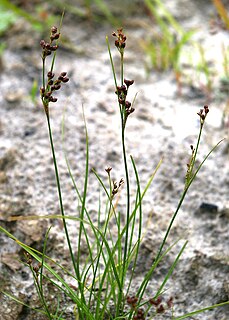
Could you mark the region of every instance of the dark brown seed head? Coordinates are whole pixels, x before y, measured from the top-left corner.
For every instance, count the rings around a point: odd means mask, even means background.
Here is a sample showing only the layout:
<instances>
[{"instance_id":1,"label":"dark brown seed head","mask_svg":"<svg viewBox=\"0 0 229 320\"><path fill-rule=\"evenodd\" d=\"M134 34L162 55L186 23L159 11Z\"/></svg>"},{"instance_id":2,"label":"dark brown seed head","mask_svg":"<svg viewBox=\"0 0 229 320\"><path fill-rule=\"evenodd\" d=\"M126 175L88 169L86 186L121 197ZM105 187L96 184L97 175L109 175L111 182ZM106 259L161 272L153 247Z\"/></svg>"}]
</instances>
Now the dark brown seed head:
<instances>
[{"instance_id":1,"label":"dark brown seed head","mask_svg":"<svg viewBox=\"0 0 229 320\"><path fill-rule=\"evenodd\" d=\"M173 306L173 297L170 297L167 301L167 306L170 308L174 307Z\"/></svg>"},{"instance_id":2,"label":"dark brown seed head","mask_svg":"<svg viewBox=\"0 0 229 320\"><path fill-rule=\"evenodd\" d=\"M50 90L49 92L45 93L45 98L49 98L51 96L52 92Z\"/></svg>"},{"instance_id":3,"label":"dark brown seed head","mask_svg":"<svg viewBox=\"0 0 229 320\"><path fill-rule=\"evenodd\" d=\"M118 100L121 105L124 105L125 103L125 98L124 100L121 96Z\"/></svg>"},{"instance_id":4,"label":"dark brown seed head","mask_svg":"<svg viewBox=\"0 0 229 320\"><path fill-rule=\"evenodd\" d=\"M117 40L115 40L115 45L118 49L119 47L119 41Z\"/></svg>"},{"instance_id":5,"label":"dark brown seed head","mask_svg":"<svg viewBox=\"0 0 229 320\"><path fill-rule=\"evenodd\" d=\"M165 311L165 309L163 305L162 304L156 309L156 313L164 313Z\"/></svg>"},{"instance_id":6,"label":"dark brown seed head","mask_svg":"<svg viewBox=\"0 0 229 320\"><path fill-rule=\"evenodd\" d=\"M54 39L56 40L59 39L60 35L60 33L58 33L54 35Z\"/></svg>"},{"instance_id":7,"label":"dark brown seed head","mask_svg":"<svg viewBox=\"0 0 229 320\"><path fill-rule=\"evenodd\" d=\"M50 79L52 79L53 78L55 74L50 71L47 73L47 77Z\"/></svg>"},{"instance_id":8,"label":"dark brown seed head","mask_svg":"<svg viewBox=\"0 0 229 320\"><path fill-rule=\"evenodd\" d=\"M51 33L54 34L56 34L58 30L56 26L53 26L51 29Z\"/></svg>"},{"instance_id":9,"label":"dark brown seed head","mask_svg":"<svg viewBox=\"0 0 229 320\"><path fill-rule=\"evenodd\" d=\"M104 170L109 174L112 169L111 167L108 167Z\"/></svg>"},{"instance_id":10,"label":"dark brown seed head","mask_svg":"<svg viewBox=\"0 0 229 320\"><path fill-rule=\"evenodd\" d=\"M125 104L125 108L128 109L131 107L131 103L128 101L126 101Z\"/></svg>"},{"instance_id":11,"label":"dark brown seed head","mask_svg":"<svg viewBox=\"0 0 229 320\"><path fill-rule=\"evenodd\" d=\"M132 108L128 109L128 114L130 114L134 112L135 110L135 109L131 107Z\"/></svg>"},{"instance_id":12,"label":"dark brown seed head","mask_svg":"<svg viewBox=\"0 0 229 320\"><path fill-rule=\"evenodd\" d=\"M124 79L124 82L126 85L128 87L134 83L134 80L130 80Z\"/></svg>"},{"instance_id":13,"label":"dark brown seed head","mask_svg":"<svg viewBox=\"0 0 229 320\"><path fill-rule=\"evenodd\" d=\"M204 107L205 113L206 115L209 111L209 108L206 104Z\"/></svg>"},{"instance_id":14,"label":"dark brown seed head","mask_svg":"<svg viewBox=\"0 0 229 320\"><path fill-rule=\"evenodd\" d=\"M124 183L124 179L122 177L119 182L119 189Z\"/></svg>"},{"instance_id":15,"label":"dark brown seed head","mask_svg":"<svg viewBox=\"0 0 229 320\"><path fill-rule=\"evenodd\" d=\"M54 97L51 96L50 98L50 102L57 102L58 99Z\"/></svg>"},{"instance_id":16,"label":"dark brown seed head","mask_svg":"<svg viewBox=\"0 0 229 320\"><path fill-rule=\"evenodd\" d=\"M157 306L161 303L162 299L160 296L155 300L156 299L151 299L150 298L149 303L155 306Z\"/></svg>"},{"instance_id":17,"label":"dark brown seed head","mask_svg":"<svg viewBox=\"0 0 229 320\"><path fill-rule=\"evenodd\" d=\"M67 83L69 80L68 76L67 78L66 76L62 81L63 83Z\"/></svg>"},{"instance_id":18,"label":"dark brown seed head","mask_svg":"<svg viewBox=\"0 0 229 320\"><path fill-rule=\"evenodd\" d=\"M56 84L55 86L54 84L54 90L58 90L62 87L61 86L60 84Z\"/></svg>"},{"instance_id":19,"label":"dark brown seed head","mask_svg":"<svg viewBox=\"0 0 229 320\"><path fill-rule=\"evenodd\" d=\"M44 49L46 44L45 40L41 40L40 43L41 47Z\"/></svg>"},{"instance_id":20,"label":"dark brown seed head","mask_svg":"<svg viewBox=\"0 0 229 320\"><path fill-rule=\"evenodd\" d=\"M138 308L137 314L139 315L143 315L144 313L144 311L141 307L139 310Z\"/></svg>"},{"instance_id":21,"label":"dark brown seed head","mask_svg":"<svg viewBox=\"0 0 229 320\"><path fill-rule=\"evenodd\" d=\"M52 45L54 46L50 46L50 50L52 51L56 51L58 48L58 46L56 45Z\"/></svg>"},{"instance_id":22,"label":"dark brown seed head","mask_svg":"<svg viewBox=\"0 0 229 320\"><path fill-rule=\"evenodd\" d=\"M43 87L40 88L40 93L43 94L45 93L45 88Z\"/></svg>"}]
</instances>

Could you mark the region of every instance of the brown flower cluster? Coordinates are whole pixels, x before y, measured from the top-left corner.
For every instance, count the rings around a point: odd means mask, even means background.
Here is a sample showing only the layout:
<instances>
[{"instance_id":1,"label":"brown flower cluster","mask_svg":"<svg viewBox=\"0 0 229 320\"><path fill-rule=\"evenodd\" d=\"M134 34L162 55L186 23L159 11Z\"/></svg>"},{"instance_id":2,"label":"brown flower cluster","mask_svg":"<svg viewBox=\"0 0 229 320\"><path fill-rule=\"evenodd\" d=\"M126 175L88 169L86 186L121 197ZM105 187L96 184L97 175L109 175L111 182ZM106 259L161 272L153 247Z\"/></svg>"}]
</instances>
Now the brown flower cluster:
<instances>
[{"instance_id":1,"label":"brown flower cluster","mask_svg":"<svg viewBox=\"0 0 229 320\"><path fill-rule=\"evenodd\" d=\"M120 180L118 184L117 181L113 181L113 185L112 194L113 196L118 193L118 192L120 188L124 183L124 179L123 178L121 179Z\"/></svg>"},{"instance_id":2,"label":"brown flower cluster","mask_svg":"<svg viewBox=\"0 0 229 320\"><path fill-rule=\"evenodd\" d=\"M48 114L49 108L48 110L49 102L56 102L57 98L53 96L53 93L61 88L62 84L66 83L70 80L69 79L66 72L64 72L60 73L58 77L54 79L55 75L53 72L53 66L55 58L55 55L53 58L51 69L47 74L46 83L44 83L43 84L43 87L40 88L40 93L43 104L46 114ZM50 33L50 38L49 42L44 41L46 40L42 40L41 39L40 44L42 48L43 72L44 73L46 57L52 54L52 52L56 51L58 48L57 40L59 39L60 35L56 26L52 26ZM43 82L46 80L44 79L43 78Z\"/></svg>"},{"instance_id":3,"label":"brown flower cluster","mask_svg":"<svg viewBox=\"0 0 229 320\"><path fill-rule=\"evenodd\" d=\"M123 30L124 29L121 28L117 29L117 33L115 32L112 33L112 35L117 38L115 41L115 45L119 51L121 53L125 52L124 51L125 46L126 48L126 39L127 39L123 32Z\"/></svg>"},{"instance_id":4,"label":"brown flower cluster","mask_svg":"<svg viewBox=\"0 0 229 320\"><path fill-rule=\"evenodd\" d=\"M192 166L195 153L195 149L192 144L191 146L190 144L191 154L192 152L191 157L190 159L188 164L187 162L187 170L188 168L187 176L189 172L189 171Z\"/></svg>"},{"instance_id":5,"label":"brown flower cluster","mask_svg":"<svg viewBox=\"0 0 229 320\"><path fill-rule=\"evenodd\" d=\"M141 308L140 308L135 312L137 313L133 316L133 320L145 320L145 314L143 309Z\"/></svg>"},{"instance_id":6,"label":"brown flower cluster","mask_svg":"<svg viewBox=\"0 0 229 320\"><path fill-rule=\"evenodd\" d=\"M171 309L173 306L173 297L171 297L164 303L162 303L162 297L160 296L155 299L151 298L148 302L148 303L156 308L156 313L160 314L166 312L166 310ZM137 304L138 302L138 297L134 296L127 296L126 300L128 305L132 308L131 309L135 311L135 313L133 319L136 320L145 320L146 318L146 310L145 312L143 308L138 308Z\"/></svg>"},{"instance_id":7,"label":"brown flower cluster","mask_svg":"<svg viewBox=\"0 0 229 320\"><path fill-rule=\"evenodd\" d=\"M132 107L130 102L126 100L129 87L134 83L134 80L129 80L126 79L122 80L122 85L116 87L116 92L115 92L118 96L118 100L119 104L122 109L123 117L123 128L125 128L126 122L129 115L134 112L135 109ZM123 30L124 29L120 28L116 30L118 31L111 34L118 39L115 40L115 45L120 53L122 58L122 62L123 64L123 60L124 50L126 46L126 41L127 37L124 35Z\"/></svg>"},{"instance_id":8,"label":"brown flower cluster","mask_svg":"<svg viewBox=\"0 0 229 320\"><path fill-rule=\"evenodd\" d=\"M27 252L25 252L26 262L29 267L33 270L36 276L37 277L38 277L40 268L41 268L41 263L36 264L38 265L33 265L32 259L29 253Z\"/></svg>"},{"instance_id":9,"label":"brown flower cluster","mask_svg":"<svg viewBox=\"0 0 229 320\"><path fill-rule=\"evenodd\" d=\"M166 301L166 305L164 304L162 304L162 297L160 296L156 299L150 299L149 302L152 306L153 305L156 309L156 313L164 313L167 309L171 309L173 306L173 297L171 297Z\"/></svg>"},{"instance_id":10,"label":"brown flower cluster","mask_svg":"<svg viewBox=\"0 0 229 320\"><path fill-rule=\"evenodd\" d=\"M132 306L130 307L134 309L136 308L136 305L138 301L138 297L134 296L127 296L126 300L128 305Z\"/></svg>"},{"instance_id":11,"label":"brown flower cluster","mask_svg":"<svg viewBox=\"0 0 229 320\"><path fill-rule=\"evenodd\" d=\"M209 112L209 108L206 104L203 109L199 109L201 110L197 113L199 115L201 122L201 124L203 124L207 115Z\"/></svg>"},{"instance_id":12,"label":"brown flower cluster","mask_svg":"<svg viewBox=\"0 0 229 320\"><path fill-rule=\"evenodd\" d=\"M132 107L130 102L126 100L129 87L130 86L134 83L134 80L130 80L124 79L124 84L121 86L117 86L117 89L115 93L118 95L118 101L121 106L122 106L122 110L124 111L124 123L126 123L126 121L129 115L135 111L136 110Z\"/></svg>"},{"instance_id":13,"label":"brown flower cluster","mask_svg":"<svg viewBox=\"0 0 229 320\"><path fill-rule=\"evenodd\" d=\"M66 72L62 72L55 81L54 78L55 74L51 71L50 70L47 74L47 83L46 88L42 87L40 89L42 100L44 99L46 103L51 102L56 102L57 100L57 98L52 96L53 92L59 90L61 87L61 83L66 83L70 80L69 79L66 75L68 74Z\"/></svg>"},{"instance_id":14,"label":"brown flower cluster","mask_svg":"<svg viewBox=\"0 0 229 320\"><path fill-rule=\"evenodd\" d=\"M42 51L42 59L44 59L48 56L51 55L52 52L57 50L58 48L58 46L56 42L55 44L55 40L58 40L60 36L60 33L58 33L58 30L56 26L54 26L51 28L50 37L50 41L48 42L44 41L46 40L42 40L41 39L40 44L43 50Z\"/></svg>"},{"instance_id":15,"label":"brown flower cluster","mask_svg":"<svg viewBox=\"0 0 229 320\"><path fill-rule=\"evenodd\" d=\"M145 312L143 308L137 308L138 297L134 296L127 296L126 300L128 305L132 306L131 307L131 309L135 310L135 313L133 317L133 320L145 320Z\"/></svg>"},{"instance_id":16,"label":"brown flower cluster","mask_svg":"<svg viewBox=\"0 0 229 320\"><path fill-rule=\"evenodd\" d=\"M113 185L111 193L112 197L111 195L111 199L115 198L114 197L118 192L121 187L124 183L124 179L122 177L119 182L113 180L113 182L112 180ZM110 175L111 177L110 173L112 169L113 168L108 166L105 170L107 173L109 177L110 180Z\"/></svg>"},{"instance_id":17,"label":"brown flower cluster","mask_svg":"<svg viewBox=\"0 0 229 320\"><path fill-rule=\"evenodd\" d=\"M111 169L112 171L112 167L108 167L104 170L108 173L109 176L110 174Z\"/></svg>"}]
</instances>

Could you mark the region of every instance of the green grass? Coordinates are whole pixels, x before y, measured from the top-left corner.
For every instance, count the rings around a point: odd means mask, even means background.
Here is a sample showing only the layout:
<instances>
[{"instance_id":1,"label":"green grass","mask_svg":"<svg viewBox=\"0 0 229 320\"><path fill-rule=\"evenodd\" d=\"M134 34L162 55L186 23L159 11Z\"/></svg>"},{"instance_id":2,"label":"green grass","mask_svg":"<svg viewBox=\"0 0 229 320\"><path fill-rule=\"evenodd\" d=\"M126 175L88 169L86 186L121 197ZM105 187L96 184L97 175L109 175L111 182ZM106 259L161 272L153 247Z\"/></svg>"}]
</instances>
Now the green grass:
<instances>
[{"instance_id":1,"label":"green grass","mask_svg":"<svg viewBox=\"0 0 229 320\"><path fill-rule=\"evenodd\" d=\"M25 264L30 270L33 276L35 287L42 306L35 310L45 315L49 319L65 319L65 313L66 305L62 305L61 301L57 296L56 303L50 304L43 285L48 282L70 299L74 307L74 319L87 320L155 319L158 313L170 312L172 320L184 319L199 313L228 304L229 301L190 312L180 317L175 317L176 309L171 300L167 301L167 305L160 301L166 289L166 285L171 276L188 244L187 240L177 239L173 244L168 239L175 220L185 199L187 193L203 165L221 142L212 148L204 159L197 165L198 152L201 145L201 138L209 110L206 105L198 114L200 126L196 144L191 147L192 153L187 171L184 188L176 209L170 221L162 241L148 271L144 274L136 292L132 295L137 263L140 256L141 243L147 229L143 225L143 214L142 205L145 196L161 164L161 160L157 165L145 186L141 185L138 170L133 156L129 156L126 151L126 124L134 112L133 103L128 102L128 94L132 87L134 81L127 78L124 69L126 38L121 28L114 34L116 47L120 56L119 65L115 65L113 59L108 38L106 40L114 82L114 88L120 113L121 135L120 139L121 144L125 178L113 183L113 173L112 168L106 168L108 183L103 181L98 172L94 171L95 176L101 189L106 197L105 212L101 211L104 206L99 201L97 222L93 222L87 207L90 147L85 116L84 118L86 143L85 148L85 166L83 190L79 190L73 175L67 153L65 152L66 165L79 203L78 217L69 216L65 211L63 203L61 184L55 150L50 119L51 109L51 104L57 102L56 94L69 80L65 71L54 77L55 63L59 46L60 28L52 27L48 41L41 40L43 69L42 78L41 99L43 104L52 154L60 211L60 215L51 215L40 217L24 217L20 219L62 219L69 252L69 265L67 269L46 254L49 243L50 227L46 233L42 252L30 247L18 239L1 226L0 231L16 242L25 252ZM147 297L146 292L155 271L181 240L181 248L177 252L162 282L158 284L153 297ZM121 212L117 209L116 201L124 187L126 191L125 211ZM68 220L75 221L78 228L75 237L70 237L69 231ZM86 259L82 260L81 251L81 244L84 239L86 243L88 253ZM65 274L77 282L77 288L73 289L65 279ZM24 302L7 292L2 293L29 308ZM135 196L131 197L131 182L134 178ZM77 254L73 250L73 243L77 243ZM63 143L65 134L63 120L62 131ZM117 77L116 67L120 70L120 78ZM102 212L105 214L105 222L101 218ZM120 216L125 216L124 223ZM89 237L89 229L93 235ZM129 177L132 171L134 176Z\"/></svg>"},{"instance_id":2,"label":"green grass","mask_svg":"<svg viewBox=\"0 0 229 320\"><path fill-rule=\"evenodd\" d=\"M207 49L202 46L199 42L193 40L193 35L199 30L185 30L176 20L166 7L161 0L143 0L150 13L152 20L152 26L148 26L149 32L149 36L140 42L144 51L149 58L149 62L147 65L147 70L154 70L161 72L172 71L176 80L178 88L178 94L182 95L182 87L186 85L200 88L207 99L207 102L211 100L213 94L217 93L217 85L213 86L215 80L228 79L228 48L222 45L222 57L219 57L218 61L222 61L222 70L219 70L206 59ZM218 14L223 23L226 30L228 29L228 13L220 0L212 0ZM189 65L190 72L186 71L184 65ZM190 59L187 58L190 54Z\"/></svg>"},{"instance_id":3,"label":"green grass","mask_svg":"<svg viewBox=\"0 0 229 320\"><path fill-rule=\"evenodd\" d=\"M31 24L34 29L41 32L45 32L46 25L50 25L54 23L55 17L54 15L56 10L64 11L68 14L73 15L80 19L87 20L100 23L106 21L115 26L121 22L117 17L115 17L109 7L104 0L87 0L77 1L77 3L72 3L66 0L65 1L59 0L52 0L52 8L51 12L43 5L47 3L36 4L33 9L33 12L30 12L20 6L13 3L9 0L1 0L0 27L0 34L2 28L6 29L9 23L12 23L16 21L18 17L21 17Z\"/></svg>"},{"instance_id":4,"label":"green grass","mask_svg":"<svg viewBox=\"0 0 229 320\"><path fill-rule=\"evenodd\" d=\"M181 71L180 60L185 44L189 43L194 33L194 30L185 31L166 8L161 0L145 0L144 2L147 7L155 21L154 27L158 27L158 31L154 31L153 38L146 41L142 41L142 45L145 51L150 58L151 64L154 69L158 71L165 71L171 69L173 70L175 74L180 73Z\"/></svg>"}]
</instances>

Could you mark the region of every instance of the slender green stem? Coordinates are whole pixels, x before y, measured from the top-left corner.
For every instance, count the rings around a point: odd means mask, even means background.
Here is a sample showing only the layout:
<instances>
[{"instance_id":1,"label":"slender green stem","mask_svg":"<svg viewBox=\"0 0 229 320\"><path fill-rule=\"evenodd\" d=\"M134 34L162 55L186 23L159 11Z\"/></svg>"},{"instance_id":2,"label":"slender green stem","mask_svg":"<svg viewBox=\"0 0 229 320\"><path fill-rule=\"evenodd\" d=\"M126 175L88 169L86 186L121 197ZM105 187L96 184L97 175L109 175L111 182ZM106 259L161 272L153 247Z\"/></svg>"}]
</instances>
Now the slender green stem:
<instances>
[{"instance_id":1,"label":"slender green stem","mask_svg":"<svg viewBox=\"0 0 229 320\"><path fill-rule=\"evenodd\" d=\"M69 250L74 270L78 283L81 294L82 301L85 305L85 300L83 292L84 288L82 288L82 286L79 269L79 264L76 263L73 252L71 242L68 231L67 226L67 224L65 220L65 216L63 204L62 195L60 184L60 182L58 168L55 154L55 150L53 142L52 133L49 115L50 114L46 113L47 120L51 147L54 165L55 171L56 180L58 192L60 208L63 219L62 219L66 237ZM79 316L83 317L82 316L82 312L79 308ZM83 203L82 206L83 208L85 205L85 203ZM84 202L86 200L84 198L83 202Z\"/></svg>"},{"instance_id":2,"label":"slender green stem","mask_svg":"<svg viewBox=\"0 0 229 320\"><path fill-rule=\"evenodd\" d=\"M192 178L192 174L195 162L196 162L197 150L198 152L200 142L201 134L202 136L203 123L200 122L200 127L197 143L196 148L194 154L193 160L191 166L189 175L190 179Z\"/></svg>"},{"instance_id":3,"label":"slender green stem","mask_svg":"<svg viewBox=\"0 0 229 320\"><path fill-rule=\"evenodd\" d=\"M188 243L188 241L185 241L185 242L181 249L172 265L169 270L158 290L156 296L158 297L162 292L164 287L168 280L171 276L178 262L186 247Z\"/></svg>"},{"instance_id":4,"label":"slender green stem","mask_svg":"<svg viewBox=\"0 0 229 320\"><path fill-rule=\"evenodd\" d=\"M82 201L80 217L80 223L78 239L77 258L77 276L79 280L78 285L79 285L79 289L81 293L81 297L85 304L86 302L84 295L84 288L81 281L81 277L79 268L80 262L81 248L81 244L83 230L85 234L84 224L83 219L84 221L84 216L86 204L87 187L88 183L89 163L89 149L88 136L85 118L84 111L83 107L82 106L84 124L85 126L86 146L86 155L85 172L84 187Z\"/></svg>"},{"instance_id":5,"label":"slender green stem","mask_svg":"<svg viewBox=\"0 0 229 320\"><path fill-rule=\"evenodd\" d=\"M162 257L166 255L166 252L162 253L163 248L165 244L170 231L174 221L183 202L187 192L192 183L196 177L198 173L207 159L208 159L212 152L216 151L215 150L224 139L222 139L213 147L205 157L203 161L200 164L193 175L187 186L184 190L183 192L179 203L177 209L174 214L171 220L170 224L168 228L165 236L161 245L158 253L151 268L145 277L136 295L140 298L138 299L141 300L141 298L150 279L152 274Z\"/></svg>"},{"instance_id":6,"label":"slender green stem","mask_svg":"<svg viewBox=\"0 0 229 320\"><path fill-rule=\"evenodd\" d=\"M47 245L48 236L51 229L51 225L46 233L43 247L42 258L40 270L40 286L42 293L43 291L43 270L45 258L46 249Z\"/></svg>"},{"instance_id":7,"label":"slender green stem","mask_svg":"<svg viewBox=\"0 0 229 320\"><path fill-rule=\"evenodd\" d=\"M190 184L185 188L185 190L183 192L177 208L174 214L173 215L168 228L167 229L166 233L160 247L157 255L155 259L155 263L158 260L164 247L164 246L169 234L175 219L176 219L176 217L184 200L184 199L189 188Z\"/></svg>"},{"instance_id":8,"label":"slender green stem","mask_svg":"<svg viewBox=\"0 0 229 320\"><path fill-rule=\"evenodd\" d=\"M128 286L126 291L126 295L128 295L132 282L134 275L135 270L137 263L137 259L139 255L139 250L141 241L142 227L142 204L141 200L142 196L141 194L141 190L138 172L136 167L135 162L132 156L130 156L133 167L135 173L137 188L137 194L136 199L135 208L139 207L139 213L138 232L138 238L136 244L136 248L133 249L136 251L134 259ZM130 238L129 245L128 256L132 255L131 254L133 234L135 225L136 214L135 212L134 218L132 224L132 230Z\"/></svg>"},{"instance_id":9,"label":"slender green stem","mask_svg":"<svg viewBox=\"0 0 229 320\"><path fill-rule=\"evenodd\" d=\"M123 258L123 269L121 279L121 287L119 291L118 297L118 301L116 311L116 316L120 315L119 314L123 296L123 294L122 290L123 290L126 271L126 267L127 261L126 261L128 249L128 237L129 233L130 213L130 191L129 178L127 160L126 156L125 139L125 117L123 109L120 103L119 104L120 113L121 119L121 126L122 134L121 132L122 148L123 157L125 172L126 179L127 193L127 200L126 217L126 221L125 230L126 228L125 237L124 251ZM108 37L106 37L106 39L112 70L113 75L116 88L117 90L117 82L113 59L111 53ZM124 82L124 52L120 52L121 84L125 83Z\"/></svg>"},{"instance_id":10,"label":"slender green stem","mask_svg":"<svg viewBox=\"0 0 229 320\"><path fill-rule=\"evenodd\" d=\"M201 313L205 311L211 310L215 308L221 307L229 304L229 301L225 301L227 302L224 302L217 304L207 307L194 311L179 317L173 319L175 320L179 320L189 318L194 315Z\"/></svg>"},{"instance_id":11,"label":"slender green stem","mask_svg":"<svg viewBox=\"0 0 229 320\"><path fill-rule=\"evenodd\" d=\"M218 146L224 139L222 139L213 147L204 159L196 170L195 172L190 179L182 194L177 208L170 222L169 226L167 230L164 238L160 247L157 255L155 259L155 263L159 258L161 253L169 234L175 219L185 198L186 194L197 175L199 171L205 162L209 157L210 155ZM200 135L199 135L196 147L196 152L198 151L200 139ZM201 133L202 131L202 127L201 125L200 132ZM196 158L196 154L194 157Z\"/></svg>"},{"instance_id":12,"label":"slender green stem","mask_svg":"<svg viewBox=\"0 0 229 320\"><path fill-rule=\"evenodd\" d=\"M192 174L196 159L196 156L199 148L200 140L202 132L203 127L203 123L200 123L200 128L196 146L194 155L190 170L189 177L187 183L181 196L181 198L178 204L178 206L174 214L173 215L168 228L167 229L166 233L160 247L157 255L155 259L156 262L160 256L161 253L169 234L175 219L178 213L186 195L189 188L193 180L192 178Z\"/></svg>"},{"instance_id":13,"label":"slender green stem","mask_svg":"<svg viewBox=\"0 0 229 320\"><path fill-rule=\"evenodd\" d=\"M129 177L127 159L126 155L125 138L125 116L124 116L122 107L119 104L121 112L120 111L121 116L122 132L121 134L122 146L123 159L125 172L126 182L127 197L126 208L126 227L125 240L123 258L123 269L121 279L121 288L125 287L124 286L127 262L128 247L129 239L128 240L129 235L130 213L130 188ZM123 52L120 52L121 75L121 82L123 85L124 77L123 73L124 71L124 56ZM123 292L121 291L119 292L118 301L118 308L116 311L118 314L123 298Z\"/></svg>"},{"instance_id":14,"label":"slender green stem","mask_svg":"<svg viewBox=\"0 0 229 320\"><path fill-rule=\"evenodd\" d=\"M37 290L39 296L41 301L49 319L52 320L53 318L50 312L45 299L44 296L42 287L40 287L39 280L38 281L38 276L34 271L32 267L31 266L31 270L33 274L33 275Z\"/></svg>"},{"instance_id":15,"label":"slender green stem","mask_svg":"<svg viewBox=\"0 0 229 320\"><path fill-rule=\"evenodd\" d=\"M103 252L104 241L102 240L100 244L99 245L99 250L97 258L97 260L94 273L92 284L92 286L93 288L96 280L97 271L99 267L101 262L100 259L101 255ZM110 213L113 205L112 204L111 194L110 193L109 204L108 214L104 227L104 237L105 239L108 228L110 217ZM98 297L101 298L101 295L103 287L103 282L100 282L99 287L98 293ZM100 302L98 298L97 302L96 311L96 317L100 315L99 314ZM91 290L90 297L91 297L92 292ZM109 181L110 179L110 174L109 176ZM104 279L105 281L105 278Z\"/></svg>"},{"instance_id":16,"label":"slender green stem","mask_svg":"<svg viewBox=\"0 0 229 320\"><path fill-rule=\"evenodd\" d=\"M60 184L59 174L57 164L55 153L54 145L53 142L52 133L49 115L47 114L46 114L48 126L49 135L52 153L54 165L56 180L58 192L59 202L61 213L63 219L62 219L66 237L69 250L73 266L76 276L77 278L78 272L78 268L75 261L73 252L70 239L69 236L66 222L64 217L65 217L64 209L63 205L62 194Z\"/></svg>"}]
</instances>

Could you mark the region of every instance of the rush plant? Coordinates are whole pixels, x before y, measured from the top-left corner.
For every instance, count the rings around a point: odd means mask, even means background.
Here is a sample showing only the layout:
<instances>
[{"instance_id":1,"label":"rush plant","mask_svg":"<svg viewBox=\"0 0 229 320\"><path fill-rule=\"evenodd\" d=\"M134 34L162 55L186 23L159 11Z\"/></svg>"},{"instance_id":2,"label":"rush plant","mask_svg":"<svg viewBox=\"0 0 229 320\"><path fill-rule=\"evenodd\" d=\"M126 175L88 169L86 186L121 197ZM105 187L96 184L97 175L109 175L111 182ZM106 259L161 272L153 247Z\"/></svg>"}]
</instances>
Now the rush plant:
<instances>
[{"instance_id":1,"label":"rush plant","mask_svg":"<svg viewBox=\"0 0 229 320\"><path fill-rule=\"evenodd\" d=\"M112 56L108 36L106 39L114 81L114 89L120 114L122 156L124 167L124 178L113 182L111 166L106 168L108 187L95 170L94 173L106 197L106 209L103 213L99 207L97 222L93 222L87 208L87 201L89 166L89 140L85 120L86 149L84 183L83 192L79 191L71 170L70 164L66 155L66 161L68 169L79 203L78 218L66 214L63 203L60 178L57 163L50 119L52 104L57 102L56 93L63 88L69 80L66 72L62 72L57 75L54 71L56 56L59 46L60 30L55 26L50 29L49 41L41 40L43 73L40 93L46 119L56 179L57 190L59 198L60 215L47 216L39 217L45 219L61 219L63 223L71 264L68 269L59 264L46 254L46 250L51 227L47 230L42 253L22 242L1 226L0 230L17 243L25 252L25 263L31 271L34 279L34 284L41 302L41 307L35 310L50 319L64 320L66 316L66 306L57 300L56 304L49 304L44 288L44 283L49 282L63 294L69 298L74 306L74 319L87 320L154 319L159 314L168 313L174 320L184 319L197 314L229 303L225 302L194 311L179 317L175 316L176 311L172 296L165 300L164 294L166 284L186 247L188 242L184 241L162 281L151 296L146 296L146 290L150 283L156 269L180 240L169 244L168 239L172 227L187 193L205 161L218 146L221 141L210 151L200 164L196 162L202 133L209 110L207 105L198 112L200 127L196 145L191 147L191 157L188 165L184 188L179 201L177 208L172 217L162 241L148 271L144 274L143 279L138 285L138 289L134 289L134 281L136 274L136 268L141 251L141 243L144 236L142 201L162 161L160 161L150 177L146 186L142 188L136 164L132 156L128 157L126 150L126 132L128 119L135 112L134 105L135 101L130 102L128 98L129 91L134 84L134 80L130 80L125 76L124 67L124 59L127 39L121 28L112 34L115 39L114 43L119 53L120 59L119 65L120 73L120 78L117 77L116 68ZM126 191L125 213L117 210L116 199L125 185ZM70 219L76 221L79 226L76 231L77 239L70 237L68 223ZM130 191L130 165L134 173L136 193L133 200ZM88 254L86 260L82 261L81 252L81 244L84 239L86 243ZM29 306L7 292L3 293L23 305ZM71 287L67 278L75 279L77 284L76 288ZM77 243L77 249L75 254L73 247L73 243ZM101 218L102 212L105 216L105 220ZM93 233L89 236L88 229ZM125 215L124 221L120 218ZM38 217L26 217L30 219Z\"/></svg>"}]
</instances>

